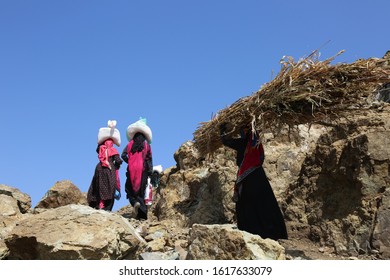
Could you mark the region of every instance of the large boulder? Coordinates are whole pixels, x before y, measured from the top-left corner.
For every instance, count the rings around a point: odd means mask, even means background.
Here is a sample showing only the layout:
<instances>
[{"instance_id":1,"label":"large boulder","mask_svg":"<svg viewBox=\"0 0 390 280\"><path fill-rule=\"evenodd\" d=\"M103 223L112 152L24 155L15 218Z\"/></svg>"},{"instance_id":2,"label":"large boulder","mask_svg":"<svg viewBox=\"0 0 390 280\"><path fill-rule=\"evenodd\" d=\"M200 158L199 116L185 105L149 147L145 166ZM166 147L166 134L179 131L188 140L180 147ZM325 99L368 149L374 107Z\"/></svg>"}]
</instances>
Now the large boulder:
<instances>
[{"instance_id":1,"label":"large boulder","mask_svg":"<svg viewBox=\"0 0 390 280\"><path fill-rule=\"evenodd\" d=\"M257 235L255 235L235 229L232 225L204 225L194 224L190 233L190 242L187 259L198 260L285 260L285 249L276 241L269 239L263 239Z\"/></svg>"},{"instance_id":2,"label":"large boulder","mask_svg":"<svg viewBox=\"0 0 390 280\"><path fill-rule=\"evenodd\" d=\"M160 220L175 218L179 226L190 226L195 223L202 224L221 224L234 222L234 204L231 199L233 194L232 187L234 185L236 169L233 151L225 148L220 148L210 159L199 159L195 147L187 142L179 148L180 159L191 159L191 164L178 163L178 167L165 170L161 179L160 187L156 192L155 199L155 203L152 208L152 213Z\"/></svg>"},{"instance_id":3,"label":"large boulder","mask_svg":"<svg viewBox=\"0 0 390 280\"><path fill-rule=\"evenodd\" d=\"M86 196L82 193L78 187L74 185L71 181L67 180L63 180L55 183L55 185L48 190L44 196L38 203L35 207L35 209L42 208L46 209L55 208L71 204L76 204L87 205L87 201Z\"/></svg>"},{"instance_id":4,"label":"large boulder","mask_svg":"<svg viewBox=\"0 0 390 280\"><path fill-rule=\"evenodd\" d=\"M177 164L177 167L182 170L193 168L198 165L200 157L192 141L188 141L184 143L179 147L179 148L174 154L174 158Z\"/></svg>"},{"instance_id":5,"label":"large boulder","mask_svg":"<svg viewBox=\"0 0 390 280\"><path fill-rule=\"evenodd\" d=\"M128 221L121 216L107 211L93 209L87 206L79 205L69 205L52 209L48 209L38 214L32 215L27 219L21 220L12 230L5 239L5 243L9 250L8 259L61 259L65 260L74 259L114 259L135 258L136 252L145 242L134 229Z\"/></svg>"},{"instance_id":6,"label":"large boulder","mask_svg":"<svg viewBox=\"0 0 390 280\"><path fill-rule=\"evenodd\" d=\"M8 257L9 251L4 241L4 240L12 230L19 221L25 217L30 210L31 204L31 200L30 196L22 192L15 188L0 184L0 260Z\"/></svg>"},{"instance_id":7,"label":"large boulder","mask_svg":"<svg viewBox=\"0 0 390 280\"><path fill-rule=\"evenodd\" d=\"M314 148L309 150L301 168L298 178L289 185L283 209L288 222L289 229L292 234L301 234L305 231L309 238L323 246L331 246L337 254L353 256L364 255L376 255L382 258L389 258L389 241L390 223L388 218L390 205L389 193L390 183L389 175L390 165L390 105L383 104L382 109L365 110L352 116L350 120L342 120L330 127L319 138Z\"/></svg>"},{"instance_id":8,"label":"large boulder","mask_svg":"<svg viewBox=\"0 0 390 280\"><path fill-rule=\"evenodd\" d=\"M29 195L22 192L19 189L2 184L0 184L0 195L10 196L16 200L20 213L26 213L30 210L31 206L31 198Z\"/></svg>"}]
</instances>

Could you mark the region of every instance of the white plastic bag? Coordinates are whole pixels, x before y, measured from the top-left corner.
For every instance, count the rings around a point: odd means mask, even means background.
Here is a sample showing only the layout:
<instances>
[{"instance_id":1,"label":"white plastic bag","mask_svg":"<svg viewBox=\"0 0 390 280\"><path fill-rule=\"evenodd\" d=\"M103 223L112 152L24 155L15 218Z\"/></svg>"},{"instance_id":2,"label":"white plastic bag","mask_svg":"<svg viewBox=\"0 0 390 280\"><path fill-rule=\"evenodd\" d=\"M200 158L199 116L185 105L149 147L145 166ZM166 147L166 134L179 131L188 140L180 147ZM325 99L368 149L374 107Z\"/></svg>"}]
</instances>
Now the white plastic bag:
<instances>
[{"instance_id":1,"label":"white plastic bag","mask_svg":"<svg viewBox=\"0 0 390 280\"><path fill-rule=\"evenodd\" d=\"M121 143L121 139L119 130L116 128L116 124L117 124L116 120L109 120L108 122L108 126L99 129L97 143L100 144L101 144L108 139L112 139L115 144L119 147Z\"/></svg>"},{"instance_id":2,"label":"white plastic bag","mask_svg":"<svg viewBox=\"0 0 390 280\"><path fill-rule=\"evenodd\" d=\"M144 201L146 205L152 205L153 201L153 194L151 180L149 177L147 180L147 185L145 190Z\"/></svg>"},{"instance_id":3,"label":"white plastic bag","mask_svg":"<svg viewBox=\"0 0 390 280\"><path fill-rule=\"evenodd\" d=\"M131 141L136 133L139 132L143 134L146 138L149 144L151 144L152 140L152 132L149 126L147 126L145 118L140 118L140 120L128 126L126 135L129 142L130 141Z\"/></svg>"}]
</instances>

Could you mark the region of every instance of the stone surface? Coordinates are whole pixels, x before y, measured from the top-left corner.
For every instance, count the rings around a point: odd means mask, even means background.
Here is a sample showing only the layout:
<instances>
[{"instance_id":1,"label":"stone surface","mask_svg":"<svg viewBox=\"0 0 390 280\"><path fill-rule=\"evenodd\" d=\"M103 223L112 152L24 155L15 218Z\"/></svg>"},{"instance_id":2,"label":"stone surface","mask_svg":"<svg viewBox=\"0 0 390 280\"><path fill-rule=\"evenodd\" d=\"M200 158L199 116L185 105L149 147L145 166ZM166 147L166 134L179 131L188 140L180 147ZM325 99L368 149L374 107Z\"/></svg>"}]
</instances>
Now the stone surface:
<instances>
[{"instance_id":1,"label":"stone surface","mask_svg":"<svg viewBox=\"0 0 390 280\"><path fill-rule=\"evenodd\" d=\"M17 204L21 213L26 213L30 210L31 206L31 198L29 195L22 192L19 189L2 184L0 184L0 195L4 195L13 197L17 202Z\"/></svg>"},{"instance_id":2,"label":"stone surface","mask_svg":"<svg viewBox=\"0 0 390 280\"><path fill-rule=\"evenodd\" d=\"M34 208L42 208L46 209L51 208L56 208L62 206L73 204L78 204L87 205L87 201L86 196L82 193L78 187L74 185L70 180L66 180L56 182L54 186L47 191L45 195L38 203Z\"/></svg>"},{"instance_id":3,"label":"stone surface","mask_svg":"<svg viewBox=\"0 0 390 280\"><path fill-rule=\"evenodd\" d=\"M38 214L33 215L28 219L23 220L16 225L6 238L5 242L10 252L7 258L14 259L117 259L132 258L132 254L142 245L144 241L137 233L128 221L119 215L100 210L95 210L87 206L77 205L69 205L48 210Z\"/></svg>"},{"instance_id":4,"label":"stone surface","mask_svg":"<svg viewBox=\"0 0 390 280\"><path fill-rule=\"evenodd\" d=\"M284 248L276 241L269 239L263 239L259 236L235 229L232 225L202 225L194 224L190 234L190 242L187 259L200 260L210 259L211 260L281 260L285 259Z\"/></svg>"}]
</instances>

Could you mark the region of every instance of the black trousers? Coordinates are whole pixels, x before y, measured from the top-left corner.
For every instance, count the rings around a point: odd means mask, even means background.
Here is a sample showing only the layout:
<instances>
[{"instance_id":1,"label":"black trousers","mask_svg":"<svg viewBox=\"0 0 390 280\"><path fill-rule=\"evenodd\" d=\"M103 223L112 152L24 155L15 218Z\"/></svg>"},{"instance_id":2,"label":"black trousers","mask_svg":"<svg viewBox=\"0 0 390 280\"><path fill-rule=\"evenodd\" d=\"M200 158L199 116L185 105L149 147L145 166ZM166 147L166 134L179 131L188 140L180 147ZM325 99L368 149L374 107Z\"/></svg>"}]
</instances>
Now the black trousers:
<instances>
[{"instance_id":1,"label":"black trousers","mask_svg":"<svg viewBox=\"0 0 390 280\"><path fill-rule=\"evenodd\" d=\"M127 179L125 184L125 188L126 196L133 207L138 202L140 205L136 219L142 219L146 220L147 219L148 209L147 205L145 203L144 199L147 180L147 173L142 174L141 186L137 193L134 191L132 187L131 182L127 173Z\"/></svg>"}]
</instances>

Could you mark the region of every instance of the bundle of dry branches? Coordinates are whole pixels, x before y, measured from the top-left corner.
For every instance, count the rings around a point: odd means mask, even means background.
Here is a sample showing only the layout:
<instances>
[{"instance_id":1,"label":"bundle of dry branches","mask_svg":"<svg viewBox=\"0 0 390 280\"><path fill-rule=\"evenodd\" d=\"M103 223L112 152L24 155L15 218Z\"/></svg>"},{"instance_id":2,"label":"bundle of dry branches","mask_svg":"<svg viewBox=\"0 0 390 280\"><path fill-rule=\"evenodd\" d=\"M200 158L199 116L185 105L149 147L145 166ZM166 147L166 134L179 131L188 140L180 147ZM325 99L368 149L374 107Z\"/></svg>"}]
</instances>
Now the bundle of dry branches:
<instances>
[{"instance_id":1,"label":"bundle of dry branches","mask_svg":"<svg viewBox=\"0 0 390 280\"><path fill-rule=\"evenodd\" d=\"M251 125L253 130L258 133L262 131L272 131L284 125L293 126L300 124L316 123L325 119L330 120L349 114L353 110L360 109L366 105L368 99L382 84L390 82L390 63L387 59L372 58L365 60L361 59L349 64L342 64L330 65L334 59L344 51L324 61L318 61L318 52L314 51L311 55L296 62L290 57L285 57L281 59L282 69L271 82L264 84L255 94L240 99L230 106L218 112L210 121L201 123L194 133L194 142L201 155L205 155L214 151L222 145L219 133L219 126L223 123L229 123L229 129L228 134L237 134L242 126Z\"/></svg>"}]
</instances>

